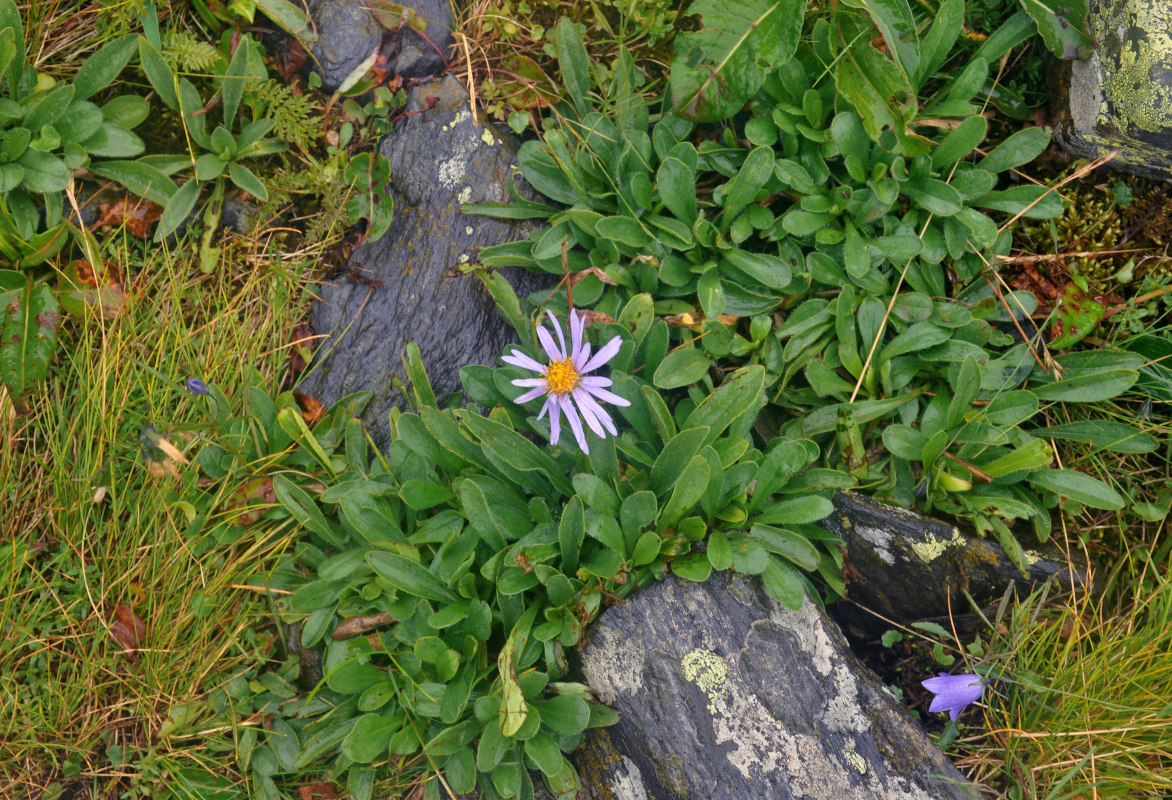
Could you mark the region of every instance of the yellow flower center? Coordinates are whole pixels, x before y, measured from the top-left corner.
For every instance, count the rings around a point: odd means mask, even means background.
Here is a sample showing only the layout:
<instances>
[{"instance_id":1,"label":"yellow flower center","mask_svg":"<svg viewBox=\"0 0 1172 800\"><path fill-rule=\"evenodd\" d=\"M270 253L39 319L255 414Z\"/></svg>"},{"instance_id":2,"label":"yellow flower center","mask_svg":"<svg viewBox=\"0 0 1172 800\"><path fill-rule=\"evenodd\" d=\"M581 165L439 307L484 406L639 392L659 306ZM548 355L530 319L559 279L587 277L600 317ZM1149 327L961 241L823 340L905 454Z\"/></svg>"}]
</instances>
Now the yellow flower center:
<instances>
[{"instance_id":1,"label":"yellow flower center","mask_svg":"<svg viewBox=\"0 0 1172 800\"><path fill-rule=\"evenodd\" d=\"M578 384L580 376L571 359L552 362L545 372L545 378L549 391L554 394L563 395L572 391Z\"/></svg>"}]
</instances>

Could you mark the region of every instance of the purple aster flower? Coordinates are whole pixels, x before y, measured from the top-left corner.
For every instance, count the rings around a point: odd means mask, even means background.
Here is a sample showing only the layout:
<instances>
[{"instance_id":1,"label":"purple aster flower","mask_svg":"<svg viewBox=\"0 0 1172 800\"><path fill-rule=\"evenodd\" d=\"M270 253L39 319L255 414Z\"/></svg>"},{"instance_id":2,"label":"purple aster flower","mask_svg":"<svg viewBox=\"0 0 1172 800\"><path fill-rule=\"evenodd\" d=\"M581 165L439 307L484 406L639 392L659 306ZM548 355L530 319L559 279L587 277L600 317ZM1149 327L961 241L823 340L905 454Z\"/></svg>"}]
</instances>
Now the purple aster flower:
<instances>
[{"instance_id":1,"label":"purple aster flower","mask_svg":"<svg viewBox=\"0 0 1172 800\"><path fill-rule=\"evenodd\" d=\"M980 699L983 693L983 684L980 676L973 674L952 675L941 672L937 677L927 679L921 682L924 687L935 695L929 707L930 712L948 711L952 720L956 720L959 713L968 705Z\"/></svg>"},{"instance_id":2,"label":"purple aster flower","mask_svg":"<svg viewBox=\"0 0 1172 800\"><path fill-rule=\"evenodd\" d=\"M185 385L188 392L197 395L209 395L209 390L206 384L198 378L188 377Z\"/></svg>"},{"instance_id":3,"label":"purple aster flower","mask_svg":"<svg viewBox=\"0 0 1172 800\"><path fill-rule=\"evenodd\" d=\"M591 358L591 344L583 341L584 320L571 310L570 319L571 347L567 350L563 332L552 312L548 312L558 341L542 326L537 327L537 336L551 363L544 365L515 349L501 359L506 363L539 373L541 377L512 380L513 385L531 388L515 400L520 405L545 394L546 399L538 418L550 413L550 445L557 445L560 433L560 417L563 413L583 453L589 453L582 421L600 438L618 435L613 421L599 400L618 406L629 406L629 401L607 390L613 381L606 377L585 375L603 366L615 356L623 341L618 337L612 338Z\"/></svg>"}]
</instances>

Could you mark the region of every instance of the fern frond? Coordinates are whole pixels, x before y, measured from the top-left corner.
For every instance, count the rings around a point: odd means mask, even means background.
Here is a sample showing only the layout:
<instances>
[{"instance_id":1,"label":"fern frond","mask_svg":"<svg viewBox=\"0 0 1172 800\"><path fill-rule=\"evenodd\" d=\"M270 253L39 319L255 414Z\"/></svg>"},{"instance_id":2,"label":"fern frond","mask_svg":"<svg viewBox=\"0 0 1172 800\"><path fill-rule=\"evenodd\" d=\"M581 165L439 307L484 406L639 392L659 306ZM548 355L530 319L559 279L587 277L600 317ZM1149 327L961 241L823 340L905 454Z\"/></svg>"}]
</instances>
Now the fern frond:
<instances>
[{"instance_id":1,"label":"fern frond","mask_svg":"<svg viewBox=\"0 0 1172 800\"><path fill-rule=\"evenodd\" d=\"M322 131L322 120L314 105L306 96L295 94L292 87L270 79L266 80L252 79L246 85L245 92L249 102L255 108L262 106L264 111L259 115L274 121L273 133L279 138L304 150L309 150Z\"/></svg>"},{"instance_id":2,"label":"fern frond","mask_svg":"<svg viewBox=\"0 0 1172 800\"><path fill-rule=\"evenodd\" d=\"M219 57L217 49L208 42L202 41L189 32L171 29L165 33L163 41L163 55L171 67L180 72L209 72Z\"/></svg>"}]
</instances>

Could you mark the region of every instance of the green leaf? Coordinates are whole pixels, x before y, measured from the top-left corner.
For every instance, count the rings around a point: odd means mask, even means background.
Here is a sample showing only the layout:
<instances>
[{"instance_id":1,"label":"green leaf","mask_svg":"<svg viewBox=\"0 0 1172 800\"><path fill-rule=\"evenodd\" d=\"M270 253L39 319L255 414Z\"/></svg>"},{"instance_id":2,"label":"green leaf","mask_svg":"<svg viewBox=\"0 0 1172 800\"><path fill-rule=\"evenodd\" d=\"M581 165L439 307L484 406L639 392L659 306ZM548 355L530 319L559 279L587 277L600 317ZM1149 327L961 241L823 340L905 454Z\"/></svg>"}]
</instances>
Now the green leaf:
<instances>
[{"instance_id":1,"label":"green leaf","mask_svg":"<svg viewBox=\"0 0 1172 800\"><path fill-rule=\"evenodd\" d=\"M615 492L603 479L588 473L576 473L573 477L573 484L575 490L588 506L609 515L616 515L619 510L619 498Z\"/></svg>"},{"instance_id":2,"label":"green leaf","mask_svg":"<svg viewBox=\"0 0 1172 800\"><path fill-rule=\"evenodd\" d=\"M65 189L69 181L69 172L59 157L27 148L16 161L24 170L23 185L27 190L46 194L60 192Z\"/></svg>"},{"instance_id":3,"label":"green leaf","mask_svg":"<svg viewBox=\"0 0 1172 800\"><path fill-rule=\"evenodd\" d=\"M569 574L574 574L578 566L578 559L582 544L585 538L585 513L582 499L575 494L566 504L560 519L558 529L558 541L564 570Z\"/></svg>"},{"instance_id":4,"label":"green leaf","mask_svg":"<svg viewBox=\"0 0 1172 800\"><path fill-rule=\"evenodd\" d=\"M673 389L694 384L703 378L712 364L711 360L700 350L689 346L685 346L667 355L661 362L653 375L652 382L658 389Z\"/></svg>"},{"instance_id":5,"label":"green leaf","mask_svg":"<svg viewBox=\"0 0 1172 800\"><path fill-rule=\"evenodd\" d=\"M755 419L763 400L765 370L763 366L753 365L739 369L726 379L724 383L698 405L688 417L686 427L707 427L709 431L704 443L710 444L731 425L745 418Z\"/></svg>"},{"instance_id":6,"label":"green leaf","mask_svg":"<svg viewBox=\"0 0 1172 800\"><path fill-rule=\"evenodd\" d=\"M762 574L763 586L771 597L785 606L795 611L800 610L804 602L806 589L805 584L800 575L792 567L772 558Z\"/></svg>"},{"instance_id":7,"label":"green leaf","mask_svg":"<svg viewBox=\"0 0 1172 800\"><path fill-rule=\"evenodd\" d=\"M678 34L675 40L676 55L672 63L669 84L672 107L681 117L706 122L713 122L731 117L760 89L769 70L789 60L794 53L802 30L806 5L805 0L741 0L731 3L720 0L698 0L687 9L690 15L702 15L699 31Z\"/></svg>"},{"instance_id":8,"label":"green leaf","mask_svg":"<svg viewBox=\"0 0 1172 800\"><path fill-rule=\"evenodd\" d=\"M0 292L0 380L8 389L18 407L23 406L25 394L46 377L49 362L56 347L57 330L60 317L57 301L48 285L34 286L31 280L22 287L6 292Z\"/></svg>"},{"instance_id":9,"label":"green leaf","mask_svg":"<svg viewBox=\"0 0 1172 800\"><path fill-rule=\"evenodd\" d=\"M1089 475L1069 470L1048 469L1031 473L1027 480L1035 488L1047 490L1097 509L1116 510L1123 508L1125 501L1116 491L1101 481Z\"/></svg>"},{"instance_id":10,"label":"green leaf","mask_svg":"<svg viewBox=\"0 0 1172 800\"><path fill-rule=\"evenodd\" d=\"M756 199L772 176L774 171L774 156L772 148L761 146L751 150L739 170L724 186L724 211L721 218L720 227L725 230L740 212Z\"/></svg>"},{"instance_id":11,"label":"green leaf","mask_svg":"<svg viewBox=\"0 0 1172 800\"><path fill-rule=\"evenodd\" d=\"M150 105L145 99L134 95L119 95L111 100L101 107L101 112L105 121L127 129L132 129L145 120L150 112Z\"/></svg>"},{"instance_id":12,"label":"green leaf","mask_svg":"<svg viewBox=\"0 0 1172 800\"><path fill-rule=\"evenodd\" d=\"M235 121L236 112L242 98L248 69L248 54L251 47L251 38L247 34L239 40L222 80L221 87L224 125L228 128L232 128Z\"/></svg>"},{"instance_id":13,"label":"green leaf","mask_svg":"<svg viewBox=\"0 0 1172 800\"><path fill-rule=\"evenodd\" d=\"M1087 56L1095 44L1086 34L1087 0L1020 0L1021 5L1036 23L1039 32L1046 46L1054 56L1060 59L1078 59Z\"/></svg>"},{"instance_id":14,"label":"green leaf","mask_svg":"<svg viewBox=\"0 0 1172 800\"><path fill-rule=\"evenodd\" d=\"M749 536L757 542L767 551L779 555L805 570L812 572L818 569L821 559L821 555L815 546L806 538L789 530L766 525L754 524L750 530Z\"/></svg>"},{"instance_id":15,"label":"green leaf","mask_svg":"<svg viewBox=\"0 0 1172 800\"><path fill-rule=\"evenodd\" d=\"M756 523L775 525L793 525L817 522L830 515L834 509L831 501L821 496L809 494L804 496L792 497L776 502L767 503L761 507L761 513L753 518Z\"/></svg>"},{"instance_id":16,"label":"green leaf","mask_svg":"<svg viewBox=\"0 0 1172 800\"><path fill-rule=\"evenodd\" d=\"M159 51L149 42L145 36L139 36L138 47L141 67L151 85L164 105L174 110L179 110L179 103L176 91L176 78Z\"/></svg>"},{"instance_id":17,"label":"green leaf","mask_svg":"<svg viewBox=\"0 0 1172 800\"><path fill-rule=\"evenodd\" d=\"M578 30L568 16L560 16L556 29L556 46L558 63L569 99L574 105L580 116L584 116L591 110L589 69L590 61Z\"/></svg>"},{"instance_id":18,"label":"green leaf","mask_svg":"<svg viewBox=\"0 0 1172 800\"><path fill-rule=\"evenodd\" d=\"M54 126L59 133L62 141L76 143L86 140L102 127L104 116L98 107L87 101L75 101Z\"/></svg>"},{"instance_id":19,"label":"green leaf","mask_svg":"<svg viewBox=\"0 0 1172 800\"><path fill-rule=\"evenodd\" d=\"M3 137L0 141L0 162L9 162L14 161L22 155L27 149L32 137L31 132L25 127L15 127L5 131Z\"/></svg>"},{"instance_id":20,"label":"green leaf","mask_svg":"<svg viewBox=\"0 0 1172 800\"><path fill-rule=\"evenodd\" d=\"M165 206L156 230L155 241L160 242L180 227L190 216L195 206L199 196L201 183L192 178L177 189Z\"/></svg>"},{"instance_id":21,"label":"green leaf","mask_svg":"<svg viewBox=\"0 0 1172 800\"><path fill-rule=\"evenodd\" d=\"M670 439L656 458L648 479L648 484L651 490L659 494L665 494L677 481L684 468L709 440L709 430L704 427L684 429Z\"/></svg>"},{"instance_id":22,"label":"green leaf","mask_svg":"<svg viewBox=\"0 0 1172 800\"><path fill-rule=\"evenodd\" d=\"M875 362L880 365L900 355L926 349L948 340L952 332L923 321L909 326L897 336L881 350Z\"/></svg>"},{"instance_id":23,"label":"green leaf","mask_svg":"<svg viewBox=\"0 0 1172 800\"><path fill-rule=\"evenodd\" d=\"M310 45L318 40L318 36L311 27L309 19L304 8L285 0L253 0L258 7L287 33L294 37L304 45Z\"/></svg>"},{"instance_id":24,"label":"green leaf","mask_svg":"<svg viewBox=\"0 0 1172 800\"><path fill-rule=\"evenodd\" d=\"M735 248L727 251L723 254L724 259L728 264L755 279L768 288L781 291L785 289L791 282L791 272L789 267L779 256L762 253L755 253Z\"/></svg>"},{"instance_id":25,"label":"green leaf","mask_svg":"<svg viewBox=\"0 0 1172 800\"><path fill-rule=\"evenodd\" d=\"M367 764L380 759L385 758L389 755L389 744L392 737L403 725L402 717L391 717L372 713L368 713L360 716L353 727L342 741L339 749L342 755L357 763Z\"/></svg>"},{"instance_id":26,"label":"green leaf","mask_svg":"<svg viewBox=\"0 0 1172 800\"><path fill-rule=\"evenodd\" d=\"M955 129L946 136L932 153L931 158L932 166L936 169L943 169L949 167L969 155L984 139L987 133L987 122L983 116L975 115L965 120Z\"/></svg>"},{"instance_id":27,"label":"green leaf","mask_svg":"<svg viewBox=\"0 0 1172 800\"><path fill-rule=\"evenodd\" d=\"M702 582L708 579L712 571L712 566L706 553L695 553L672 560L671 565L673 573L684 579L696 582Z\"/></svg>"},{"instance_id":28,"label":"green leaf","mask_svg":"<svg viewBox=\"0 0 1172 800\"><path fill-rule=\"evenodd\" d=\"M267 189L259 179L250 169L236 162L230 162L228 166L228 174L235 185L242 190L253 196L256 200L263 202L268 199Z\"/></svg>"},{"instance_id":29,"label":"green leaf","mask_svg":"<svg viewBox=\"0 0 1172 800\"><path fill-rule=\"evenodd\" d=\"M346 543L309 494L284 475L276 475L273 480L273 488L278 500L302 526L316 534L330 546L340 549L344 547Z\"/></svg>"},{"instance_id":30,"label":"green leaf","mask_svg":"<svg viewBox=\"0 0 1172 800\"><path fill-rule=\"evenodd\" d=\"M844 0L845 4L852 7L864 9L869 15L881 32L896 60L909 78L918 74L920 59L920 45L915 21L907 0Z\"/></svg>"},{"instance_id":31,"label":"green leaf","mask_svg":"<svg viewBox=\"0 0 1172 800\"><path fill-rule=\"evenodd\" d=\"M87 99L110 84L128 63L136 48L136 40L132 37L123 37L109 42L93 55L89 57L75 75L73 82L76 91L75 100Z\"/></svg>"},{"instance_id":32,"label":"green leaf","mask_svg":"<svg viewBox=\"0 0 1172 800\"><path fill-rule=\"evenodd\" d=\"M30 108L24 120L23 125L33 131L37 131L46 125L52 125L67 111L74 97L74 87L66 82L58 85L44 93L37 93L30 102Z\"/></svg>"},{"instance_id":33,"label":"green leaf","mask_svg":"<svg viewBox=\"0 0 1172 800\"><path fill-rule=\"evenodd\" d=\"M142 152L145 146L142 140L135 134L117 125L105 121L100 128L90 137L80 144L91 156L120 159L134 157Z\"/></svg>"},{"instance_id":34,"label":"green leaf","mask_svg":"<svg viewBox=\"0 0 1172 800\"><path fill-rule=\"evenodd\" d=\"M444 765L444 777L455 792L462 794L472 793L476 786L477 772L475 766L475 758L471 748L462 748L449 756Z\"/></svg>"},{"instance_id":35,"label":"green leaf","mask_svg":"<svg viewBox=\"0 0 1172 800\"><path fill-rule=\"evenodd\" d=\"M1039 127L1028 127L1009 136L977 164L978 168L993 173L997 173L1029 163L1044 151L1050 140L1050 133L1048 129Z\"/></svg>"},{"instance_id":36,"label":"green leaf","mask_svg":"<svg viewBox=\"0 0 1172 800\"><path fill-rule=\"evenodd\" d=\"M694 146L687 142L676 145L665 159L660 163L656 175L656 181L660 199L668 209L680 220L690 226L694 224L697 218L697 212L695 182L695 168L696 158ZM679 157L690 150L691 158Z\"/></svg>"},{"instance_id":37,"label":"green leaf","mask_svg":"<svg viewBox=\"0 0 1172 800\"><path fill-rule=\"evenodd\" d=\"M470 413L463 420L469 429L480 441L485 453L495 461L507 464L511 468L536 474L538 480L550 484L563 495L571 495L574 490L563 469L556 464L545 449L539 447L527 438L508 427L485 417Z\"/></svg>"},{"instance_id":38,"label":"green leaf","mask_svg":"<svg viewBox=\"0 0 1172 800\"><path fill-rule=\"evenodd\" d=\"M711 533L708 540L707 555L713 569L717 571L722 571L727 569L731 566L733 558L733 550L726 535L718 530Z\"/></svg>"},{"instance_id":39,"label":"green leaf","mask_svg":"<svg viewBox=\"0 0 1172 800\"><path fill-rule=\"evenodd\" d=\"M897 152L909 153L914 147L917 153L925 150L922 144L916 144L907 132L917 110L916 94L909 79L895 63L867 43L861 43L847 50L834 73L835 81L840 95L854 107L871 139L877 141L885 129L896 133L898 143Z\"/></svg>"},{"instance_id":40,"label":"green leaf","mask_svg":"<svg viewBox=\"0 0 1172 800\"><path fill-rule=\"evenodd\" d=\"M166 205L178 190L176 184L168 176L158 169L140 161L103 161L91 165L89 169L93 173L117 182L136 195L146 198L162 206Z\"/></svg>"},{"instance_id":41,"label":"green leaf","mask_svg":"<svg viewBox=\"0 0 1172 800\"><path fill-rule=\"evenodd\" d=\"M902 191L920 206L938 216L945 217L954 215L964 207L964 201L960 194L955 188L948 184L932 178L925 178L917 180L909 180L902 185Z\"/></svg>"},{"instance_id":42,"label":"green leaf","mask_svg":"<svg viewBox=\"0 0 1172 800\"><path fill-rule=\"evenodd\" d=\"M1086 443L1098 448L1125 453L1146 453L1155 451L1158 447L1158 442L1153 436L1125 423L1099 419L1091 419L1030 431L1034 436Z\"/></svg>"},{"instance_id":43,"label":"green leaf","mask_svg":"<svg viewBox=\"0 0 1172 800\"><path fill-rule=\"evenodd\" d=\"M452 603L459 599L451 589L425 567L398 554L384 551L371 551L366 554L366 560L378 575L402 593L441 603Z\"/></svg>"},{"instance_id":44,"label":"green leaf","mask_svg":"<svg viewBox=\"0 0 1172 800\"><path fill-rule=\"evenodd\" d=\"M707 460L700 454L690 460L677 481L660 517L660 525L671 525L675 523L696 505L704 494L711 478L711 468Z\"/></svg>"},{"instance_id":45,"label":"green leaf","mask_svg":"<svg viewBox=\"0 0 1172 800\"><path fill-rule=\"evenodd\" d=\"M1101 372L1076 375L1070 378L1029 388L1039 400L1057 402L1093 403L1113 398L1121 394L1131 387L1138 379L1138 373L1131 370L1118 369Z\"/></svg>"},{"instance_id":46,"label":"green leaf","mask_svg":"<svg viewBox=\"0 0 1172 800\"><path fill-rule=\"evenodd\" d=\"M917 88L921 87L944 62L963 29L965 5L963 0L944 0L940 4L931 26L921 41L920 53L921 57L913 82Z\"/></svg>"},{"instance_id":47,"label":"green leaf","mask_svg":"<svg viewBox=\"0 0 1172 800\"><path fill-rule=\"evenodd\" d=\"M565 759L557 742L549 735L540 731L525 742L524 747L525 752L543 774L551 776L557 774L565 763Z\"/></svg>"}]
</instances>

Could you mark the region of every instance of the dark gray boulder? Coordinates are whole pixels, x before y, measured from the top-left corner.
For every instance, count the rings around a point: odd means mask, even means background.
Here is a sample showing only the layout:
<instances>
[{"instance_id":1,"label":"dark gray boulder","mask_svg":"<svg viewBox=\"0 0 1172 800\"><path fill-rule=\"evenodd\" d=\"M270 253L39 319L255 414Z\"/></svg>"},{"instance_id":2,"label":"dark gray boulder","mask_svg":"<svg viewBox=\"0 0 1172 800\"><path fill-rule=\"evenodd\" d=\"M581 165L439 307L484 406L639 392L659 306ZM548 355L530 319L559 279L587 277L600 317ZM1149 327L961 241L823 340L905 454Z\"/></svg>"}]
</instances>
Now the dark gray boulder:
<instances>
[{"instance_id":1,"label":"dark gray boulder","mask_svg":"<svg viewBox=\"0 0 1172 800\"><path fill-rule=\"evenodd\" d=\"M907 714L878 678L852 654L841 632L818 605L809 599L798 613L774 603L755 580L721 572L702 584L672 578L645 589L599 616L574 654L577 669L599 698L621 715L617 725L591 734L572 756L587 796L595 800L683 800L799 800L855 798L874 800L947 800L978 797L977 792Z\"/></svg>"},{"instance_id":2,"label":"dark gray boulder","mask_svg":"<svg viewBox=\"0 0 1172 800\"><path fill-rule=\"evenodd\" d=\"M461 390L458 371L465 364L489 364L505 345L516 341L516 334L500 316L489 293L475 276L461 273L460 266L472 261L478 248L527 238L530 225L461 213L460 205L469 202L510 202L506 184L513 178L517 140L493 127L473 122L466 90L451 76L412 90L407 110L421 112L406 117L380 146L390 163L391 177L388 191L394 203L394 220L387 236L354 252L349 265L362 273L359 281L344 273L322 286L310 322L315 333L328 335L300 389L329 404L351 392L369 390L374 394L362 417L377 444L384 445L389 437L387 414L401 399L391 385L392 377L403 379L402 356L408 342L417 342L439 402ZM521 297L551 284L550 277L512 269L503 271Z\"/></svg>"},{"instance_id":3,"label":"dark gray boulder","mask_svg":"<svg viewBox=\"0 0 1172 800\"><path fill-rule=\"evenodd\" d=\"M1055 139L1068 151L1077 156L1095 159L1119 149L1110 166L1163 180L1172 177L1172 16L1163 0L1093 0L1088 3L1087 25L1095 45L1089 59L1060 62L1054 73L1057 79L1051 88Z\"/></svg>"},{"instance_id":4,"label":"dark gray boulder","mask_svg":"<svg viewBox=\"0 0 1172 800\"><path fill-rule=\"evenodd\" d=\"M321 74L324 89L332 93L374 52L381 49L388 40L389 28L380 24L366 0L308 0L309 13L319 36L312 49L317 71ZM425 23L424 36L406 26L389 37L394 46L387 53L395 55L392 71L406 78L419 78L440 74L446 67L446 59L453 40L451 10L446 0L414 0L403 4L413 10L417 18Z\"/></svg>"},{"instance_id":5,"label":"dark gray boulder","mask_svg":"<svg viewBox=\"0 0 1172 800\"><path fill-rule=\"evenodd\" d=\"M318 34L318 41L311 46L315 67L322 77L323 88L328 92L334 92L352 72L380 46L385 30L376 20L361 0L309 0L308 5L310 17Z\"/></svg>"},{"instance_id":6,"label":"dark gray boulder","mask_svg":"<svg viewBox=\"0 0 1172 800\"><path fill-rule=\"evenodd\" d=\"M1027 589L1053 578L1065 589L1095 590L1091 573L1085 565L1070 567L1064 554L1052 544L1024 550L1029 572L1023 573L1012 563L998 543L938 520L852 493L838 492L833 499L835 511L819 524L842 539L846 546L845 575L849 603L837 602L830 609L838 622L859 635L878 635L891 626L888 620L905 624L926 619L964 619L971 610L964 595L966 591L981 606L998 601L1011 584ZM859 609L876 611L882 618Z\"/></svg>"}]
</instances>

